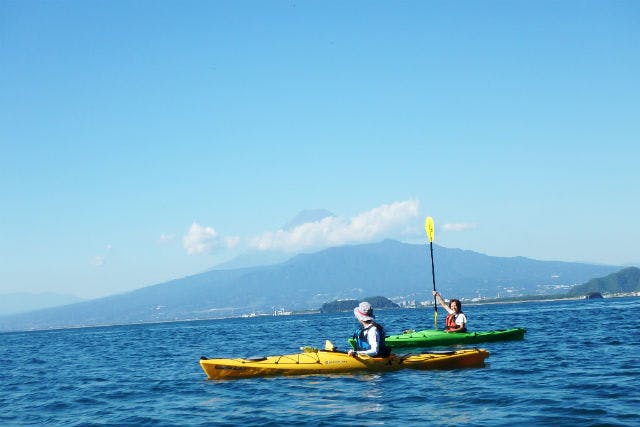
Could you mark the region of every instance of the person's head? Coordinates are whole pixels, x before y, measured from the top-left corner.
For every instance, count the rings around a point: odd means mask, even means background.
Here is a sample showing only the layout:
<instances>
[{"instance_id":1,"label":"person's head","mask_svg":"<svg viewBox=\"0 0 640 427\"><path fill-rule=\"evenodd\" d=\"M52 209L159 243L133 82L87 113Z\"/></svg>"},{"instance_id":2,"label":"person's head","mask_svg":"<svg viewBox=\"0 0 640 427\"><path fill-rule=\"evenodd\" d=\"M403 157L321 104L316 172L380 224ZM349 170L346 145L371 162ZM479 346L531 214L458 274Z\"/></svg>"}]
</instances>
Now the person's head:
<instances>
[{"instance_id":1,"label":"person's head","mask_svg":"<svg viewBox=\"0 0 640 427\"><path fill-rule=\"evenodd\" d=\"M457 313L458 313L462 312L462 308L461 303L458 299L451 299L449 303L449 307Z\"/></svg>"},{"instance_id":2,"label":"person's head","mask_svg":"<svg viewBox=\"0 0 640 427\"><path fill-rule=\"evenodd\" d=\"M353 310L355 317L361 322L365 323L373 321L375 317L373 313L373 309L370 303L363 301Z\"/></svg>"}]
</instances>

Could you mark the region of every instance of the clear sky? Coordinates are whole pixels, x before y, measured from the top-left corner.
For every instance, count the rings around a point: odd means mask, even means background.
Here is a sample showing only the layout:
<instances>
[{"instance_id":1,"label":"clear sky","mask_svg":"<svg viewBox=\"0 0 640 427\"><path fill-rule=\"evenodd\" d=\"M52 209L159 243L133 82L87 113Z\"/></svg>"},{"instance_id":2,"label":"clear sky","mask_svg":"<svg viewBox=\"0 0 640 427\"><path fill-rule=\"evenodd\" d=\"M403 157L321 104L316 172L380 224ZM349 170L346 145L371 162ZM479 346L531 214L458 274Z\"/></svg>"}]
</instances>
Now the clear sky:
<instances>
[{"instance_id":1,"label":"clear sky","mask_svg":"<svg viewBox=\"0 0 640 427\"><path fill-rule=\"evenodd\" d=\"M423 226L426 215L435 217L437 244L495 255L622 265L640 264L640 1L401 1L26 1L0 1L0 294L20 291L68 293L88 298L118 293L203 271L238 254L253 250L309 251L338 244L378 241L388 237L410 242L427 242ZM282 226L304 209L328 209L335 217L284 231Z\"/></svg>"}]
</instances>

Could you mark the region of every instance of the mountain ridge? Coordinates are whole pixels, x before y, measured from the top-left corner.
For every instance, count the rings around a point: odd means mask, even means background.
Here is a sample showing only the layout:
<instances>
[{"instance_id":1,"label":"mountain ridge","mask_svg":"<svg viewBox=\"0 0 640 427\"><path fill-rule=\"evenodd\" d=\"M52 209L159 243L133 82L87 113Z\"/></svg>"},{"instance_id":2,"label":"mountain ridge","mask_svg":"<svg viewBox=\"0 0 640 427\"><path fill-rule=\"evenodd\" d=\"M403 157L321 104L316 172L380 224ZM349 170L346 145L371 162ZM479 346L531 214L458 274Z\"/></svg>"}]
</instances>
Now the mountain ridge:
<instances>
[{"instance_id":1,"label":"mountain ridge","mask_svg":"<svg viewBox=\"0 0 640 427\"><path fill-rule=\"evenodd\" d=\"M213 270L138 289L130 292L65 306L10 316L0 317L0 330L44 329L54 327L91 326L118 323L131 323L211 318L242 315L257 312L268 313L277 309L298 310L316 309L326 302L341 299L358 299L367 295L383 295L394 301L431 299L432 282L428 246L403 243L393 240L386 240L376 243L339 246L308 254L299 254L280 264L239 269ZM500 258L460 249L452 249L434 245L434 257L437 288L450 297L474 297L563 292L573 285L617 271L621 267L550 261L540 261L522 257Z\"/></svg>"},{"instance_id":2,"label":"mountain ridge","mask_svg":"<svg viewBox=\"0 0 640 427\"><path fill-rule=\"evenodd\" d=\"M0 316L16 314L25 312L29 312L40 309L71 304L83 301L84 299L74 295L54 293L55 292L42 292L38 293L24 292L14 292L10 293L0 294Z\"/></svg>"},{"instance_id":3,"label":"mountain ridge","mask_svg":"<svg viewBox=\"0 0 640 427\"><path fill-rule=\"evenodd\" d=\"M621 270L603 277L591 279L586 283L573 287L568 294L570 296L580 296L592 293L605 293L612 294L619 293L626 294L636 292L640 292L640 269L636 267L628 267Z\"/></svg>"}]
</instances>

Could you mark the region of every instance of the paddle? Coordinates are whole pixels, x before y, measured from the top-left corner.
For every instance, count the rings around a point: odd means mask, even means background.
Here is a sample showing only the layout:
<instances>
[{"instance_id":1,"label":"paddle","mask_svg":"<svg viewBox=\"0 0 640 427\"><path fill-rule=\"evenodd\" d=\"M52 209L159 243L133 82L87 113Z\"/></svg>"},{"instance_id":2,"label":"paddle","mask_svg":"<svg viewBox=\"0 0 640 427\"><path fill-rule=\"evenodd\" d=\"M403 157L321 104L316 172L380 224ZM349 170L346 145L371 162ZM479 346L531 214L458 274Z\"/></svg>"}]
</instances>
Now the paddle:
<instances>
[{"instance_id":1,"label":"paddle","mask_svg":"<svg viewBox=\"0 0 640 427\"><path fill-rule=\"evenodd\" d=\"M329 340L325 341L324 351L333 352L340 352L336 346ZM303 346L299 349L304 353L318 353L319 349L314 347L308 346Z\"/></svg>"},{"instance_id":2,"label":"paddle","mask_svg":"<svg viewBox=\"0 0 640 427\"><path fill-rule=\"evenodd\" d=\"M434 266L433 253L434 227L434 223L433 218L429 216L426 218L425 225L425 229L429 240L430 246L431 263L432 271L433 290L436 291ZM438 325L437 321L438 317L437 304L437 299L434 294L434 329L438 330Z\"/></svg>"},{"instance_id":3,"label":"paddle","mask_svg":"<svg viewBox=\"0 0 640 427\"><path fill-rule=\"evenodd\" d=\"M325 346L324 350L330 352L346 354L348 353L345 351L339 350L330 340L326 340L325 342Z\"/></svg>"},{"instance_id":4,"label":"paddle","mask_svg":"<svg viewBox=\"0 0 640 427\"><path fill-rule=\"evenodd\" d=\"M325 343L325 351L334 351L337 349L330 340L326 340Z\"/></svg>"}]
</instances>

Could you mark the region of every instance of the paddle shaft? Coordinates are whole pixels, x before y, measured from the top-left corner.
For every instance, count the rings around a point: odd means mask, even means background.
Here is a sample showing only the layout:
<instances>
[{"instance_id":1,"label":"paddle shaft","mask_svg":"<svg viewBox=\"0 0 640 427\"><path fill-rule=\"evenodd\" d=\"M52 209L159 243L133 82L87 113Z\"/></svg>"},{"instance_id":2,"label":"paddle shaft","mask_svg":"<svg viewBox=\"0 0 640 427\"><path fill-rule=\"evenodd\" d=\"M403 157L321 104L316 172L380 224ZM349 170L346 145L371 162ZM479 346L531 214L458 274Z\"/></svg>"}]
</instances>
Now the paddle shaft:
<instances>
[{"instance_id":1,"label":"paddle shaft","mask_svg":"<svg viewBox=\"0 0 640 427\"><path fill-rule=\"evenodd\" d=\"M430 248L431 262L432 272L433 290L436 291L435 276L434 268L433 251L433 246L431 241L430 244ZM437 298L434 294L434 310L436 313L436 317L437 315Z\"/></svg>"},{"instance_id":2,"label":"paddle shaft","mask_svg":"<svg viewBox=\"0 0 640 427\"><path fill-rule=\"evenodd\" d=\"M433 251L434 229L435 228L433 218L429 216L425 221L425 230L427 234L430 246L431 263L432 271L433 289L434 293L436 292L435 277L434 264ZM438 330L437 317L438 319L437 304L437 299L435 294L434 295L434 329Z\"/></svg>"}]
</instances>

